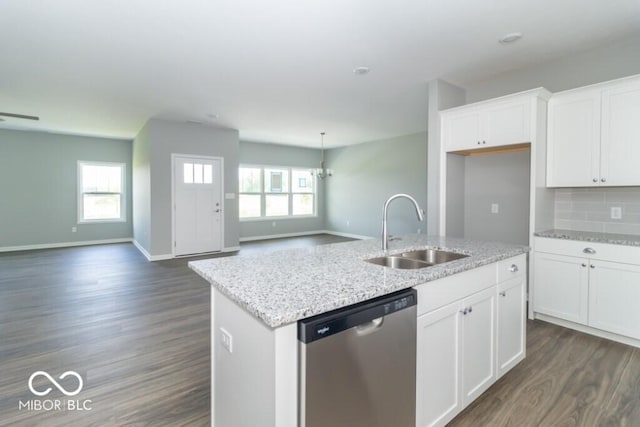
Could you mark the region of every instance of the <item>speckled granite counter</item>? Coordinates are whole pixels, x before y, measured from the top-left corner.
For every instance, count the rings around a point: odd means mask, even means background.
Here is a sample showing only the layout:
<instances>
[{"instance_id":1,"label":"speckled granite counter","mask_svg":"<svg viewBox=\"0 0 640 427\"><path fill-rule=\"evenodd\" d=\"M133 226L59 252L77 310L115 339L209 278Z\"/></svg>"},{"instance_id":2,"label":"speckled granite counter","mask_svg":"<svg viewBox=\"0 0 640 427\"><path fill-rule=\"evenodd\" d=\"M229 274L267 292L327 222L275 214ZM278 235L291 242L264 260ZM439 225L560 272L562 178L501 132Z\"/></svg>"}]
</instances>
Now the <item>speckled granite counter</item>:
<instances>
[{"instance_id":1,"label":"speckled granite counter","mask_svg":"<svg viewBox=\"0 0 640 427\"><path fill-rule=\"evenodd\" d=\"M620 234L605 233L580 231L555 229L545 231L535 232L534 235L540 237L592 242L633 246L640 246L640 235Z\"/></svg>"},{"instance_id":2,"label":"speckled granite counter","mask_svg":"<svg viewBox=\"0 0 640 427\"><path fill-rule=\"evenodd\" d=\"M455 274L527 252L530 248L522 246L420 235L406 235L401 240L389 242L389 254L415 249L434 248L467 254L469 257L422 269L410 270L391 269L365 262L366 259L382 255L379 238L318 246L310 248L283 250L262 255L229 257L189 262L189 266L232 300L271 327L278 327L304 318Z\"/></svg>"}]
</instances>

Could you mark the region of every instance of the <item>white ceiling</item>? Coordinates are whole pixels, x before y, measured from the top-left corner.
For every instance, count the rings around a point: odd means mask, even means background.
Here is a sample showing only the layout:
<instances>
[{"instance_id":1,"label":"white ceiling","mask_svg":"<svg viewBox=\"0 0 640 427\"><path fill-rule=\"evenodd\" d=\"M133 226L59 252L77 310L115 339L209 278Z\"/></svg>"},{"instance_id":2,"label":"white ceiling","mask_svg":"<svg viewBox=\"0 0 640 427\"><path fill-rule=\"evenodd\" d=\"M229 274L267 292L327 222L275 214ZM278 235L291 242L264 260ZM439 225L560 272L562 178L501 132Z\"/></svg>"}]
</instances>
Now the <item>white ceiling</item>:
<instances>
[{"instance_id":1,"label":"white ceiling","mask_svg":"<svg viewBox=\"0 0 640 427\"><path fill-rule=\"evenodd\" d=\"M503 72L601 45L640 30L640 0L270 0L56 0L0 0L0 111L41 116L40 123L6 118L0 127L37 129L66 133L133 138L149 117L189 120L238 129L242 140L319 146L319 133L326 130L325 145L337 146L423 131L426 127L426 82L439 77L462 86ZM497 43L499 36L515 31L524 33L524 39L510 46ZM357 66L370 66L370 74L356 77L352 71Z\"/></svg>"}]
</instances>

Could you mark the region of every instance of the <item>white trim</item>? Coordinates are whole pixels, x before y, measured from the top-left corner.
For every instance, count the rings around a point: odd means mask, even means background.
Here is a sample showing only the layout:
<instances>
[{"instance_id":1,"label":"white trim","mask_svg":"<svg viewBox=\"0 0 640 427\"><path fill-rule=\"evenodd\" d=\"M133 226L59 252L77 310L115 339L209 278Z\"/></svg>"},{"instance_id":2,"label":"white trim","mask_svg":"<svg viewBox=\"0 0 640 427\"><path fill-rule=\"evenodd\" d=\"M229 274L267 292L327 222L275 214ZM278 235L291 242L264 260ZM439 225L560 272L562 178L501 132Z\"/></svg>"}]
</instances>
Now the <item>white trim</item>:
<instances>
[{"instance_id":1,"label":"white trim","mask_svg":"<svg viewBox=\"0 0 640 427\"><path fill-rule=\"evenodd\" d=\"M224 253L233 252L239 251L241 248L240 246L234 246L232 247L227 247L223 248L222 252Z\"/></svg>"},{"instance_id":2,"label":"white trim","mask_svg":"<svg viewBox=\"0 0 640 427\"><path fill-rule=\"evenodd\" d=\"M340 232L325 230L314 230L312 231L298 232L278 234L268 235L241 237L238 241L243 242L265 240L281 238L299 237L322 234L326 234L343 237L352 238L360 240L371 239L375 237Z\"/></svg>"},{"instance_id":3,"label":"white trim","mask_svg":"<svg viewBox=\"0 0 640 427\"><path fill-rule=\"evenodd\" d=\"M137 249L146 257L148 261L152 262L153 261L158 261L163 260L172 259L175 257L171 254L155 255L150 255L144 247L134 239L133 238L132 242Z\"/></svg>"},{"instance_id":4,"label":"white trim","mask_svg":"<svg viewBox=\"0 0 640 427\"><path fill-rule=\"evenodd\" d=\"M635 347L640 348L640 340L605 331L580 324L535 312L534 317L535 319L543 321L592 335L618 342Z\"/></svg>"},{"instance_id":5,"label":"white trim","mask_svg":"<svg viewBox=\"0 0 640 427\"><path fill-rule=\"evenodd\" d=\"M361 240L374 239L378 237L376 237L368 236L349 233L340 232L327 230L325 230L321 232L321 233L333 235L341 237L345 237L350 238Z\"/></svg>"},{"instance_id":6,"label":"white trim","mask_svg":"<svg viewBox=\"0 0 640 427\"><path fill-rule=\"evenodd\" d=\"M76 177L77 185L77 192L76 196L77 200L77 224L120 223L127 222L127 206L126 204L127 194L126 190L127 186L127 164L120 162L90 161L78 160L76 169L77 173ZM83 190L82 181L83 176L82 171L83 166L95 166L120 167L121 177L121 189L120 193L112 193L120 195L120 218L91 219L84 219L83 195L85 194Z\"/></svg>"},{"instance_id":7,"label":"white trim","mask_svg":"<svg viewBox=\"0 0 640 427\"><path fill-rule=\"evenodd\" d=\"M255 241L282 238L295 237L299 237L312 235L323 234L329 234L322 230L313 230L315 231L299 232L268 235L266 235L242 237L238 240L241 242Z\"/></svg>"},{"instance_id":8,"label":"white trim","mask_svg":"<svg viewBox=\"0 0 640 427\"><path fill-rule=\"evenodd\" d=\"M64 242L45 244L40 244L17 246L0 247L0 252L5 252L22 251L42 249L61 248L67 247L84 246L108 244L119 243L130 243L134 240L131 238L119 238L115 239L96 240L88 241Z\"/></svg>"},{"instance_id":9,"label":"white trim","mask_svg":"<svg viewBox=\"0 0 640 427\"><path fill-rule=\"evenodd\" d=\"M226 197L224 177L225 176L224 157L217 156L197 155L175 153L171 153L171 208L171 252L172 258L176 257L175 250L175 243L176 241L175 230L175 173L176 159L180 157L187 158L191 158L209 160L216 160L220 161L220 185L221 189L220 200L220 208L222 212L220 230L220 246L223 247L225 240L226 216L226 212L225 201Z\"/></svg>"}]
</instances>

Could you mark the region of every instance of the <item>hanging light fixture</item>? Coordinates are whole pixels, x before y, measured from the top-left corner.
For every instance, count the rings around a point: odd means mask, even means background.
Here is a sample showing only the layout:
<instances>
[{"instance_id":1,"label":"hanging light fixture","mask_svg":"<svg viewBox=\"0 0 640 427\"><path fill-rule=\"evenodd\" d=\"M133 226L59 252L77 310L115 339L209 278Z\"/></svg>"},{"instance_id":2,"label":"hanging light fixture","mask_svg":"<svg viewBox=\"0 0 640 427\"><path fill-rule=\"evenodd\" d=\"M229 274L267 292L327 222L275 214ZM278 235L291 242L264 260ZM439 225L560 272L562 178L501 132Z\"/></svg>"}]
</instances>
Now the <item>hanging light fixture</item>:
<instances>
[{"instance_id":1,"label":"hanging light fixture","mask_svg":"<svg viewBox=\"0 0 640 427\"><path fill-rule=\"evenodd\" d=\"M325 179L325 178L333 175L333 169L327 169L325 165L324 152L324 138L325 132L321 132L321 155L320 168L315 168L310 170L311 175L314 175L321 179Z\"/></svg>"}]
</instances>

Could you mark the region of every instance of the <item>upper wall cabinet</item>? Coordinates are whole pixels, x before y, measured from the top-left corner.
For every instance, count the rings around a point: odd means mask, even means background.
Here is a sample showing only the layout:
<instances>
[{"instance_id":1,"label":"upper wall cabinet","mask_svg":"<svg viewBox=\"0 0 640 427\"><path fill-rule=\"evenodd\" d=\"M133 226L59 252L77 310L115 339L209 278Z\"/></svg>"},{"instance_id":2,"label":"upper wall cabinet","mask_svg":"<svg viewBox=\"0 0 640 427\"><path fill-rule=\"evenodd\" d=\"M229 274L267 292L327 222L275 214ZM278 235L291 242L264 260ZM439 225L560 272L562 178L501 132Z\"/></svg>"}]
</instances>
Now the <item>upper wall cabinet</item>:
<instances>
[{"instance_id":1,"label":"upper wall cabinet","mask_svg":"<svg viewBox=\"0 0 640 427\"><path fill-rule=\"evenodd\" d=\"M554 94L548 104L548 114L547 187L632 186L640 185L640 98L640 76L633 77Z\"/></svg>"},{"instance_id":2,"label":"upper wall cabinet","mask_svg":"<svg viewBox=\"0 0 640 427\"><path fill-rule=\"evenodd\" d=\"M536 89L487 101L463 106L447 110L441 112L442 128L444 147L445 152L480 149L531 142L532 138L532 99L544 93L548 94L545 89Z\"/></svg>"}]
</instances>

